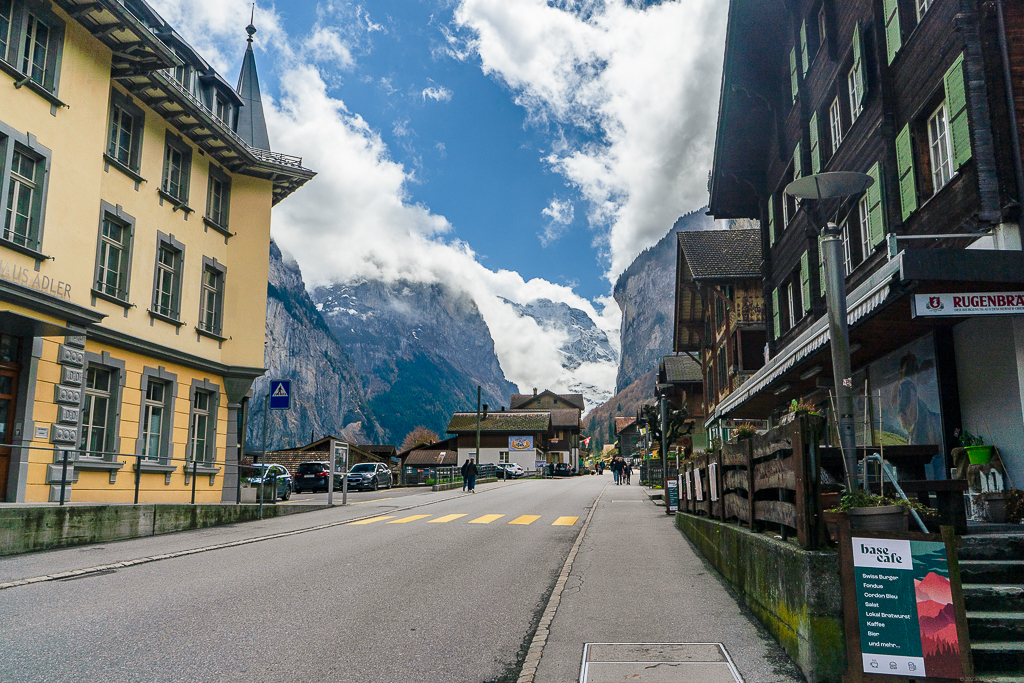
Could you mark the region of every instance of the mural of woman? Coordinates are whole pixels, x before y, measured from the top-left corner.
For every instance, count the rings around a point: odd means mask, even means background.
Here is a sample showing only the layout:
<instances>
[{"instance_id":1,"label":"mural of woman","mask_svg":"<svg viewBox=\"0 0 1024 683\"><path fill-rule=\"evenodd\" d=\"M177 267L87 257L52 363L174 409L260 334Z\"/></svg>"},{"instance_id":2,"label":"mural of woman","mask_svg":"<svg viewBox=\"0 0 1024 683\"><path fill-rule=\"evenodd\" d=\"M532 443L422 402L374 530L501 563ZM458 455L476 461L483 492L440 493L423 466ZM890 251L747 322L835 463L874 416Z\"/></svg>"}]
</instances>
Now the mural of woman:
<instances>
[{"instance_id":1,"label":"mural of woman","mask_svg":"<svg viewBox=\"0 0 1024 683\"><path fill-rule=\"evenodd\" d=\"M906 435L908 445L942 444L940 413L927 404L918 390L919 376L929 370L934 370L934 360L928 359L919 365L917 356L913 352L909 352L899 359L899 377L895 404L898 423Z\"/></svg>"}]
</instances>

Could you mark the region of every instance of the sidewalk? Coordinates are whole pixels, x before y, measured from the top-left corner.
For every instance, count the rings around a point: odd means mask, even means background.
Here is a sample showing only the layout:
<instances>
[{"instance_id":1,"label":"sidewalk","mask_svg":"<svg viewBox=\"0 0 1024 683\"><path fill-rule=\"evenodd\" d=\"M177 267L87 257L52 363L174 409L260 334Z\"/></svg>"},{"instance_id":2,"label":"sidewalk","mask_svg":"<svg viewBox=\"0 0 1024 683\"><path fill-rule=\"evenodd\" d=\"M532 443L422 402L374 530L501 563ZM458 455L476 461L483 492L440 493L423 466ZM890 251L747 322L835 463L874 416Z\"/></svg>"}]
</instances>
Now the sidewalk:
<instances>
[{"instance_id":1,"label":"sidewalk","mask_svg":"<svg viewBox=\"0 0 1024 683\"><path fill-rule=\"evenodd\" d=\"M664 507L652 504L647 490L635 483L628 486L607 485L600 498L569 575L544 646L534 683L563 683L580 680L583 650L586 643L722 643L745 683L799 682L804 679L784 651L740 604L674 525L674 516L666 515ZM599 683L622 680L643 683L653 681L701 683L719 678L702 674L698 664L689 674L639 667L639 678L620 671L613 677L601 676ZM700 648L676 648L680 652L694 652Z\"/></svg>"}]
</instances>

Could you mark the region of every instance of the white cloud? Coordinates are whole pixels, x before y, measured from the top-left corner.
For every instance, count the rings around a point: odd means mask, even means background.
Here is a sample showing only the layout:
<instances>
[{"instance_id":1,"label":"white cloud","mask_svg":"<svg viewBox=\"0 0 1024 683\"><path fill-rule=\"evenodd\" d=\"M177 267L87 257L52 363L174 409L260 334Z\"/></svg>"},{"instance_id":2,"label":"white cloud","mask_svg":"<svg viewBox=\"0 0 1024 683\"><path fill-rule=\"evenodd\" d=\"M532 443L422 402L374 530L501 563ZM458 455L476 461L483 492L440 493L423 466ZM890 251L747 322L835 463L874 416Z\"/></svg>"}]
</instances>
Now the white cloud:
<instances>
[{"instance_id":1,"label":"white cloud","mask_svg":"<svg viewBox=\"0 0 1024 683\"><path fill-rule=\"evenodd\" d=\"M354 66L355 61L349 48L338 31L334 29L320 26L316 27L306 42L307 47L316 61L328 63L332 62L342 69L348 69Z\"/></svg>"},{"instance_id":2,"label":"white cloud","mask_svg":"<svg viewBox=\"0 0 1024 683\"><path fill-rule=\"evenodd\" d=\"M421 94L424 101L429 98L439 102L447 102L451 100L453 94L451 90L442 86L431 86L422 90Z\"/></svg>"},{"instance_id":3,"label":"white cloud","mask_svg":"<svg viewBox=\"0 0 1024 683\"><path fill-rule=\"evenodd\" d=\"M293 49L290 36L275 28L269 31L278 59L260 64L262 70L275 66L282 90L276 98L264 94L265 112L273 148L302 157L304 165L317 171L318 176L273 210L272 232L283 251L295 257L309 286L367 278L444 283L474 299L494 338L496 353L507 378L521 387L543 386L562 391L587 382L604 391L614 386L615 366L584 367L579 375L563 370L558 350L565 338L563 331L543 328L530 318L520 318L502 297L521 304L544 297L585 310L616 344L619 309L609 297L596 306L567 287L539 279L525 280L517 272L484 268L468 244L448 237L451 227L446 219L411 201L405 186L415 178L403 165L393 160L378 131L328 93L324 75L310 51ZM248 23L248 6L243 2L222 0L232 8L212 19L203 0L153 0L159 11L175 18L175 25L189 42L230 45L238 26ZM267 14L266 26L279 27L276 15ZM396 135L406 130L404 122L395 122Z\"/></svg>"},{"instance_id":4,"label":"white cloud","mask_svg":"<svg viewBox=\"0 0 1024 683\"><path fill-rule=\"evenodd\" d=\"M662 238L678 216L707 202L706 182L712 156L727 5L720 0L675 0L645 6L628 0L585 2L533 0L461 0L455 14L457 27L470 37L464 47L479 56L483 70L506 84L534 121L550 124L557 130L546 162L577 189L589 205L588 218L607 259L606 277L613 282L639 252Z\"/></svg>"},{"instance_id":5,"label":"white cloud","mask_svg":"<svg viewBox=\"0 0 1024 683\"><path fill-rule=\"evenodd\" d=\"M546 217L548 221L540 238L543 246L547 247L565 232L574 220L575 214L574 205L571 200L561 200L554 196L546 208L541 211L542 215Z\"/></svg>"}]
</instances>

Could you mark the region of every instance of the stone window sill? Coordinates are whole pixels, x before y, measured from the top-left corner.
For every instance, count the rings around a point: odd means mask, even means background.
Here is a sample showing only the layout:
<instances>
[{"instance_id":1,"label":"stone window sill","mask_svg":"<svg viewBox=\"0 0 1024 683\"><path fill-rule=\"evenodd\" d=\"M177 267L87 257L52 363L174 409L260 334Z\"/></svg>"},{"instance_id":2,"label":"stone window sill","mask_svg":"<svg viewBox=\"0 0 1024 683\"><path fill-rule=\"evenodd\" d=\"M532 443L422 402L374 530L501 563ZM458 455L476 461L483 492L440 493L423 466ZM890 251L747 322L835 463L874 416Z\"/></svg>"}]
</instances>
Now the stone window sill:
<instances>
[{"instance_id":1,"label":"stone window sill","mask_svg":"<svg viewBox=\"0 0 1024 683\"><path fill-rule=\"evenodd\" d=\"M70 107L65 103L45 88L33 81L26 75L14 66L0 58L0 69L16 80L13 82L16 88L26 87L40 96L56 107Z\"/></svg>"},{"instance_id":2,"label":"stone window sill","mask_svg":"<svg viewBox=\"0 0 1024 683\"><path fill-rule=\"evenodd\" d=\"M156 461L142 459L140 463L137 461L133 468L145 472L171 473L177 469L177 466L173 464L167 464Z\"/></svg>"},{"instance_id":3,"label":"stone window sill","mask_svg":"<svg viewBox=\"0 0 1024 683\"><path fill-rule=\"evenodd\" d=\"M146 310L150 316L154 318L175 326L180 328L184 323L177 319L157 312L151 309Z\"/></svg>"},{"instance_id":4,"label":"stone window sill","mask_svg":"<svg viewBox=\"0 0 1024 683\"><path fill-rule=\"evenodd\" d=\"M91 291L92 296L115 304L127 309L134 307L134 305L129 302L114 296L108 294L99 289L93 288Z\"/></svg>"},{"instance_id":5,"label":"stone window sill","mask_svg":"<svg viewBox=\"0 0 1024 683\"><path fill-rule=\"evenodd\" d=\"M104 161L110 166L115 168L122 173L137 183L144 183L148 181L137 173L137 172L110 155L105 153L103 156Z\"/></svg>"},{"instance_id":6,"label":"stone window sill","mask_svg":"<svg viewBox=\"0 0 1024 683\"><path fill-rule=\"evenodd\" d=\"M176 197L167 192L164 189L160 188L157 190L160 198L173 204L173 211L181 210L187 215L195 211L187 205L186 200Z\"/></svg>"},{"instance_id":7,"label":"stone window sill","mask_svg":"<svg viewBox=\"0 0 1024 683\"><path fill-rule=\"evenodd\" d=\"M224 236L229 238L234 236L235 234L226 227L214 221L207 217L204 217L203 220L205 225L213 229Z\"/></svg>"},{"instance_id":8,"label":"stone window sill","mask_svg":"<svg viewBox=\"0 0 1024 683\"><path fill-rule=\"evenodd\" d=\"M119 461L115 462L111 461L98 460L87 458L79 458L73 463L76 468L84 470L90 470L117 471L124 467L125 463Z\"/></svg>"},{"instance_id":9,"label":"stone window sill","mask_svg":"<svg viewBox=\"0 0 1024 683\"><path fill-rule=\"evenodd\" d=\"M198 326L195 329L198 334L218 341L223 342L228 340L228 338L202 328Z\"/></svg>"},{"instance_id":10,"label":"stone window sill","mask_svg":"<svg viewBox=\"0 0 1024 683\"><path fill-rule=\"evenodd\" d=\"M31 257L32 258L37 261L44 261L49 260L52 258L34 249L16 243L6 239L0 238L0 244L4 247Z\"/></svg>"}]
</instances>

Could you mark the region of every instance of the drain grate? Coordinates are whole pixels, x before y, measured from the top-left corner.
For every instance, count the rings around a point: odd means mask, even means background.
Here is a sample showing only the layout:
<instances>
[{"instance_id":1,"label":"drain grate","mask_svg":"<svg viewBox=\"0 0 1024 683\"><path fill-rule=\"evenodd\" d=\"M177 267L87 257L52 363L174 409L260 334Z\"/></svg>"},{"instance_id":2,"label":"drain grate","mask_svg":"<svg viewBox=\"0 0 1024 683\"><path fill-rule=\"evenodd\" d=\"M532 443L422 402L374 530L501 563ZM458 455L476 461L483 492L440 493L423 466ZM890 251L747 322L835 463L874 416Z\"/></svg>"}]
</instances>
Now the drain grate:
<instances>
[{"instance_id":1,"label":"drain grate","mask_svg":"<svg viewBox=\"0 0 1024 683\"><path fill-rule=\"evenodd\" d=\"M584 647L580 683L744 683L722 643L586 643Z\"/></svg>"}]
</instances>

